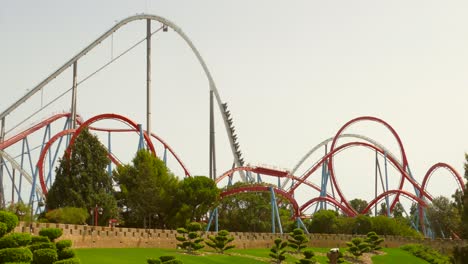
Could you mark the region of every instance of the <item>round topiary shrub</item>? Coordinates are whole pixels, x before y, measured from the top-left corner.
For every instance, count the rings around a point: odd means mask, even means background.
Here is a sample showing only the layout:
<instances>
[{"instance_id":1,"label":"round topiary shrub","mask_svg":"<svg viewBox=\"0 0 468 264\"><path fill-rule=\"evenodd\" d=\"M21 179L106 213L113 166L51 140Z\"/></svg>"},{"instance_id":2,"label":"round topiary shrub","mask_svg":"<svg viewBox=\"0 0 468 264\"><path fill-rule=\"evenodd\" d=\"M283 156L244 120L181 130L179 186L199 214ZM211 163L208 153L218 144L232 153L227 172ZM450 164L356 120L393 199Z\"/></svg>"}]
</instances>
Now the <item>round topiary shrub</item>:
<instances>
[{"instance_id":1,"label":"round topiary shrub","mask_svg":"<svg viewBox=\"0 0 468 264\"><path fill-rule=\"evenodd\" d=\"M32 240L31 242L32 244L39 243L50 242L49 238L45 236L32 236Z\"/></svg>"},{"instance_id":2,"label":"round topiary shrub","mask_svg":"<svg viewBox=\"0 0 468 264\"><path fill-rule=\"evenodd\" d=\"M31 251L27 248L6 248L4 249L0 249L0 262L3 263L19 263L23 262L30 263L33 259L33 255Z\"/></svg>"},{"instance_id":3,"label":"round topiary shrub","mask_svg":"<svg viewBox=\"0 0 468 264\"><path fill-rule=\"evenodd\" d=\"M39 233L40 236L45 236L49 238L52 242L56 239L60 237L63 233L62 229L58 228L44 228L40 230Z\"/></svg>"},{"instance_id":4,"label":"round topiary shrub","mask_svg":"<svg viewBox=\"0 0 468 264\"><path fill-rule=\"evenodd\" d=\"M52 249L39 249L33 252L33 263L36 264L48 264L56 262L58 260L58 256L56 251Z\"/></svg>"},{"instance_id":5,"label":"round topiary shrub","mask_svg":"<svg viewBox=\"0 0 468 264\"><path fill-rule=\"evenodd\" d=\"M161 261L158 259L154 258L150 258L148 259L147 260L147 264L161 264Z\"/></svg>"},{"instance_id":6,"label":"round topiary shrub","mask_svg":"<svg viewBox=\"0 0 468 264\"><path fill-rule=\"evenodd\" d=\"M54 243L50 242L43 242L39 243L35 243L28 246L28 248L32 251L30 252L35 252L36 250L43 249L51 249L56 250L56 247Z\"/></svg>"},{"instance_id":7,"label":"round topiary shrub","mask_svg":"<svg viewBox=\"0 0 468 264\"><path fill-rule=\"evenodd\" d=\"M11 232L18 224L18 217L13 213L5 211L0 211L0 222L5 223L7 227L7 233Z\"/></svg>"},{"instance_id":8,"label":"round topiary shrub","mask_svg":"<svg viewBox=\"0 0 468 264\"><path fill-rule=\"evenodd\" d=\"M65 249L65 248L69 248L72 247L72 241L70 240L63 240L56 242L56 246L59 251Z\"/></svg>"},{"instance_id":9,"label":"round topiary shrub","mask_svg":"<svg viewBox=\"0 0 468 264\"><path fill-rule=\"evenodd\" d=\"M66 259L57 261L52 264L80 264L80 260L77 258L69 258L71 259Z\"/></svg>"},{"instance_id":10,"label":"round topiary shrub","mask_svg":"<svg viewBox=\"0 0 468 264\"><path fill-rule=\"evenodd\" d=\"M66 248L58 252L58 259L61 260L73 258L75 257L75 251L70 248Z\"/></svg>"},{"instance_id":11,"label":"round topiary shrub","mask_svg":"<svg viewBox=\"0 0 468 264\"><path fill-rule=\"evenodd\" d=\"M0 249L5 248L14 248L23 247L29 245L31 242L31 235L27 233L13 233L9 234L4 236L5 237L0 238Z\"/></svg>"}]
</instances>

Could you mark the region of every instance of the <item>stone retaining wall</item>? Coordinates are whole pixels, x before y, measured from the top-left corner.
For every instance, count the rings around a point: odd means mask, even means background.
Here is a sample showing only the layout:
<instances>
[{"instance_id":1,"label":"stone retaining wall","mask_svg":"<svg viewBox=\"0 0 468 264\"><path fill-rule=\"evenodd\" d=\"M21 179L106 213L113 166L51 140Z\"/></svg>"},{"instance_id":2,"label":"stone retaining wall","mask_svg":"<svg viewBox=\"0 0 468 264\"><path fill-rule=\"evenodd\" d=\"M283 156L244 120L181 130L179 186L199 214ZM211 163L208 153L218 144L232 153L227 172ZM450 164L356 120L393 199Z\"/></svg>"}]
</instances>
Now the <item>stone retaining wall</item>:
<instances>
[{"instance_id":1,"label":"stone retaining wall","mask_svg":"<svg viewBox=\"0 0 468 264\"><path fill-rule=\"evenodd\" d=\"M38 235L40 229L48 227L60 228L64 231L61 239L71 239L75 248L125 248L146 247L169 248L175 248L178 242L175 238L177 232L173 230L149 229L125 228L115 227L115 228L96 226L90 226L44 223L33 223L31 226L26 223L21 223L16 227L15 232L29 232ZM398 247L405 244L414 243L421 243L438 249L444 252L448 252L456 245L467 245L467 241L459 240L425 239L421 239L393 236L382 236L386 240L382 243L384 247ZM286 240L289 236L286 234L254 233L231 232L235 238L234 243L237 248L267 248L271 247L275 238L280 237ZM346 242L351 240L356 235L336 234L309 234L309 246L331 248L336 247L341 248L346 247ZM207 234L213 234L213 232L207 232Z\"/></svg>"}]
</instances>

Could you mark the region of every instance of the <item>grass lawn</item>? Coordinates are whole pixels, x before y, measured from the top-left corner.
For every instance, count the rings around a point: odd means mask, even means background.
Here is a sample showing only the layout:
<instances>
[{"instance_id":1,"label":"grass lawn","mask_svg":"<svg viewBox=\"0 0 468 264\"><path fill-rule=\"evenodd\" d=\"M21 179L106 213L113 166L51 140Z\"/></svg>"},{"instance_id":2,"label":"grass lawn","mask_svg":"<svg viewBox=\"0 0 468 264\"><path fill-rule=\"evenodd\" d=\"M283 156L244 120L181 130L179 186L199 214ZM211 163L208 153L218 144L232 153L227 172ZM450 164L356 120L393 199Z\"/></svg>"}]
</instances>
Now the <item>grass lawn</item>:
<instances>
[{"instance_id":1,"label":"grass lawn","mask_svg":"<svg viewBox=\"0 0 468 264\"><path fill-rule=\"evenodd\" d=\"M396 263L401 263L422 264L426 264L430 263L425 261L421 259L414 256L408 252L397 248L386 248L382 250L388 254L384 255L381 255L372 257L372 260L374 264Z\"/></svg>"},{"instance_id":2,"label":"grass lawn","mask_svg":"<svg viewBox=\"0 0 468 264\"><path fill-rule=\"evenodd\" d=\"M236 263L248 264L261 263L269 263L269 256L268 258L269 249L236 249L228 251L226 255L217 254L210 251L202 251L200 255L188 255L179 250L173 249L139 248L107 249L75 249L77 255L81 260L81 264L131 264L146 263L147 258L157 258L163 255L173 255L187 264ZM395 248L383 249L388 254L371 257L374 264L408 263L415 264L427 264L428 262L415 257L405 251ZM323 255L329 249L321 248L311 248L316 254L316 259L323 264L327 263L327 258ZM298 260L298 256L291 255L287 254L286 264L290 264L294 263Z\"/></svg>"}]
</instances>

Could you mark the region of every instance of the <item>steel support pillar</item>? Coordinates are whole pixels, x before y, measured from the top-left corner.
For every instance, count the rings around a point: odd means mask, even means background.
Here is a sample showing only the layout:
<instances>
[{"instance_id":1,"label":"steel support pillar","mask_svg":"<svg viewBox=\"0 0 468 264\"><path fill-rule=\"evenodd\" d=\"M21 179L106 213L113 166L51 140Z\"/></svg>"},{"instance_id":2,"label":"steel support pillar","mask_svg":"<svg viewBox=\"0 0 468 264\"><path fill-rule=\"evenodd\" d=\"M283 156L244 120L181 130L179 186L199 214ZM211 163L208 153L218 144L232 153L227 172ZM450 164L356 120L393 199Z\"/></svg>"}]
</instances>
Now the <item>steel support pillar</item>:
<instances>
[{"instance_id":1,"label":"steel support pillar","mask_svg":"<svg viewBox=\"0 0 468 264\"><path fill-rule=\"evenodd\" d=\"M76 126L77 104L77 62L76 60L73 64L73 80L72 93L71 112L71 121L70 128L75 130Z\"/></svg>"},{"instance_id":2,"label":"steel support pillar","mask_svg":"<svg viewBox=\"0 0 468 264\"><path fill-rule=\"evenodd\" d=\"M210 144L209 149L209 167L210 167L209 171L209 175L210 179L215 180L216 180L216 159L215 142L215 138L214 117L214 101L213 92L214 91L210 90L210 111L210 129L209 140Z\"/></svg>"},{"instance_id":3,"label":"steel support pillar","mask_svg":"<svg viewBox=\"0 0 468 264\"><path fill-rule=\"evenodd\" d=\"M3 156L0 156L0 208L5 208L5 201L3 183L3 176L4 160ZM0 127L0 142L1 144L4 140L5 134L5 118L4 116L1 120Z\"/></svg>"},{"instance_id":4,"label":"steel support pillar","mask_svg":"<svg viewBox=\"0 0 468 264\"><path fill-rule=\"evenodd\" d=\"M108 151L109 155L112 155L111 142L111 133L109 130L108 135ZM112 175L112 162L109 162L108 167L108 176L111 177Z\"/></svg>"},{"instance_id":5,"label":"steel support pillar","mask_svg":"<svg viewBox=\"0 0 468 264\"><path fill-rule=\"evenodd\" d=\"M147 65L147 81L146 79L147 85L147 131L148 135L151 135L151 19L147 19L146 41L147 45L147 51L146 55Z\"/></svg>"},{"instance_id":6,"label":"steel support pillar","mask_svg":"<svg viewBox=\"0 0 468 264\"><path fill-rule=\"evenodd\" d=\"M386 188L386 193L389 189L388 184L388 171L387 166L388 168L387 159L387 155L386 152L384 157L385 159L385 172ZM390 205L388 195L386 197L387 214L388 217L390 217Z\"/></svg>"}]
</instances>

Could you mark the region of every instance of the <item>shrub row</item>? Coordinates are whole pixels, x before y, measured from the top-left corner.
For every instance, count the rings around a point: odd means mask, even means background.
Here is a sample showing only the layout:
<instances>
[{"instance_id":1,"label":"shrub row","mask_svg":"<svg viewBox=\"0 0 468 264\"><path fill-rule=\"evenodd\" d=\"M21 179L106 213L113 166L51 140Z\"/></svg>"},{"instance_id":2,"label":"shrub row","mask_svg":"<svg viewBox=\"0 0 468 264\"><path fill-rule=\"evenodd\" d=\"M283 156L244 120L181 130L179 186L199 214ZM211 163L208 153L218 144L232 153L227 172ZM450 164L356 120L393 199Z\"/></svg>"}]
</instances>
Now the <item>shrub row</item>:
<instances>
[{"instance_id":1,"label":"shrub row","mask_svg":"<svg viewBox=\"0 0 468 264\"><path fill-rule=\"evenodd\" d=\"M432 264L450 264L451 262L448 256L445 256L441 254L435 250L429 247L419 244L409 244L399 247L402 249L409 252L415 256L419 258L423 259Z\"/></svg>"}]
</instances>

